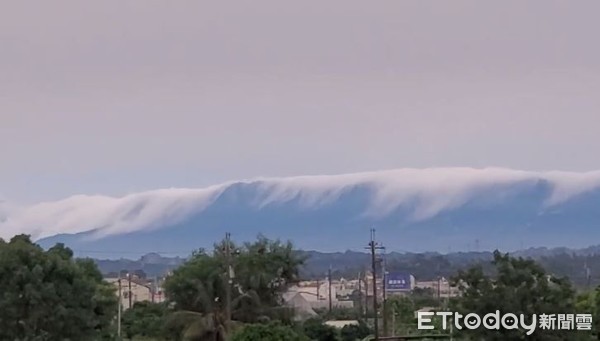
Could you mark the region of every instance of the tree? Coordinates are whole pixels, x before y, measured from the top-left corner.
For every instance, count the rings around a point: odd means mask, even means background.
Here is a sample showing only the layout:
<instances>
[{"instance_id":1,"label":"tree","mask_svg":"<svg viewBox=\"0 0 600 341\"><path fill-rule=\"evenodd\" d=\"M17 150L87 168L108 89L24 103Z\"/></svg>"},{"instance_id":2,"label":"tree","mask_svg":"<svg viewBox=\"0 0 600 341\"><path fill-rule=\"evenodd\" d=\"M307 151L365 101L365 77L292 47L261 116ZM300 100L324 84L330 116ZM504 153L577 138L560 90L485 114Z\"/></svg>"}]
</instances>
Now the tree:
<instances>
[{"instance_id":1,"label":"tree","mask_svg":"<svg viewBox=\"0 0 600 341\"><path fill-rule=\"evenodd\" d=\"M600 303L600 286L598 286L593 293L592 297L594 301L593 307L587 310L583 310L584 313L592 313L594 317L595 316L600 316ZM593 320L594 322L594 326L593 326L595 334L597 339L600 340L600 322L598 318L597 318Z\"/></svg>"},{"instance_id":2,"label":"tree","mask_svg":"<svg viewBox=\"0 0 600 341\"><path fill-rule=\"evenodd\" d=\"M586 291L579 294L576 299L576 309L578 313L592 314L595 317L600 315L600 285L593 290ZM597 336L595 338L600 340L600 319L594 318L593 320L592 333Z\"/></svg>"},{"instance_id":3,"label":"tree","mask_svg":"<svg viewBox=\"0 0 600 341\"><path fill-rule=\"evenodd\" d=\"M232 341L305 341L309 340L304 335L300 334L290 327L276 323L271 323L267 324L253 324L247 325L235 332L231 340Z\"/></svg>"},{"instance_id":4,"label":"tree","mask_svg":"<svg viewBox=\"0 0 600 341\"><path fill-rule=\"evenodd\" d=\"M237 281L242 290L253 290L257 292L264 301L272 300L273 303L279 303L279 293L285 291L290 283L296 283L299 279L299 268L304 264L304 258L298 256L296 251L290 242L284 243L278 240L270 240L260 235L254 243L246 243L240 248L236 248L236 255L234 264ZM223 257L221 251L223 247L218 247L218 256Z\"/></svg>"},{"instance_id":5,"label":"tree","mask_svg":"<svg viewBox=\"0 0 600 341\"><path fill-rule=\"evenodd\" d=\"M291 283L297 281L299 268L303 263L303 259L298 256L290 243L285 244L260 237L253 243L247 243L240 247L231 242L226 246L226 240L216 245L211 255L202 250L193 254L190 260L178 268L165 282L165 291L169 301L173 302L177 311L173 315L173 321L169 323L169 330L176 330L175 326L181 327L181 333L190 333L195 330L194 334L203 339L222 340L231 328L227 320L227 298L228 264L233 268L230 292L232 320L247 323L255 323L272 319L291 320L291 310L283 306L281 295ZM182 321L190 321L188 327L182 327ZM232 251L229 256L224 253L227 247Z\"/></svg>"},{"instance_id":6,"label":"tree","mask_svg":"<svg viewBox=\"0 0 600 341\"><path fill-rule=\"evenodd\" d=\"M417 329L414 313L417 308L412 298L403 296L395 296L389 298L386 303L388 307L387 312L388 316L384 317L393 322L392 327L395 334L408 334Z\"/></svg>"},{"instance_id":7,"label":"tree","mask_svg":"<svg viewBox=\"0 0 600 341\"><path fill-rule=\"evenodd\" d=\"M169 311L167 305L163 303L141 302L136 302L131 309L126 310L123 314L122 319L122 334L129 339L140 338L160 338L163 334L163 324L165 323L165 319Z\"/></svg>"},{"instance_id":8,"label":"tree","mask_svg":"<svg viewBox=\"0 0 600 341\"><path fill-rule=\"evenodd\" d=\"M329 320L356 320L361 318L361 313L354 308L338 307L334 306L331 311L327 308L319 308L315 309L315 312L324 319Z\"/></svg>"},{"instance_id":9,"label":"tree","mask_svg":"<svg viewBox=\"0 0 600 341\"><path fill-rule=\"evenodd\" d=\"M218 259L203 252L199 252L194 254L189 261L174 271L173 275L167 278L165 285L165 291L169 301L173 302L177 311L171 314L167 320L166 327L174 339L223 340L227 329L225 313L225 281L223 277L224 269Z\"/></svg>"},{"instance_id":10,"label":"tree","mask_svg":"<svg viewBox=\"0 0 600 341\"><path fill-rule=\"evenodd\" d=\"M343 327L340 331L341 341L351 341L362 340L373 333L371 329L364 321L360 320L358 324L347 325Z\"/></svg>"},{"instance_id":11,"label":"tree","mask_svg":"<svg viewBox=\"0 0 600 341\"><path fill-rule=\"evenodd\" d=\"M425 307L436 307L440 305L440 300L436 297L432 288L414 288L410 296L413 302L416 309L419 309Z\"/></svg>"},{"instance_id":12,"label":"tree","mask_svg":"<svg viewBox=\"0 0 600 341\"><path fill-rule=\"evenodd\" d=\"M304 333L310 340L319 341L335 341L339 340L338 334L338 330L331 326L324 324L323 320L319 318L313 318L305 321L303 325Z\"/></svg>"},{"instance_id":13,"label":"tree","mask_svg":"<svg viewBox=\"0 0 600 341\"><path fill-rule=\"evenodd\" d=\"M492 262L495 272L495 277L485 275L481 266L475 266L465 271L461 271L453 280L462 292L462 296L453 301L453 310L463 314L475 313L481 316L499 310L501 314L511 313L525 316L527 323L531 323L531 317L535 314L564 314L575 313L575 295L570 283L566 278L559 278L546 274L543 268L531 260L511 257L507 254L502 254L496 251ZM472 330L462 330L460 335L476 339L495 340L505 340L524 339L524 331L511 329L489 330L483 328ZM545 330L538 328L532 335L525 337L529 340L574 340L578 337L584 337L581 333L556 330Z\"/></svg>"},{"instance_id":14,"label":"tree","mask_svg":"<svg viewBox=\"0 0 600 341\"><path fill-rule=\"evenodd\" d=\"M60 243L46 251L32 242L27 235L14 236L8 243L0 239L0 324L0 340L80 340L101 339L109 334L117 307L117 298L111 285L103 281L101 274L91 260L74 260L72 251Z\"/></svg>"}]
</instances>

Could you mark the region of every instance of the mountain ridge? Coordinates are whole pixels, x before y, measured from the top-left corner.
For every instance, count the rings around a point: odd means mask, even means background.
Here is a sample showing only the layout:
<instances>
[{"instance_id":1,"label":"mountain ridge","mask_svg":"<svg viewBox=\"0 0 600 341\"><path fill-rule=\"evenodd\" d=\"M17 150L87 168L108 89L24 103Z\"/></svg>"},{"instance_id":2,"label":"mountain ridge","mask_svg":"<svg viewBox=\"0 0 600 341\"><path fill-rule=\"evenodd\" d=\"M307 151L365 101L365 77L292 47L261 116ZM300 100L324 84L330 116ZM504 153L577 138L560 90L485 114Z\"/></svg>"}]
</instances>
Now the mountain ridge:
<instances>
[{"instance_id":1,"label":"mountain ridge","mask_svg":"<svg viewBox=\"0 0 600 341\"><path fill-rule=\"evenodd\" d=\"M440 168L407 169L335 175L264 178L231 182L199 189L165 189L138 193L117 197L77 195L66 199L23 207L4 205L4 220L0 219L0 230L4 239L18 233L27 233L44 245L59 241L80 250L147 250L159 248L166 250L188 250L209 245L226 231L245 239L251 239L261 232L269 237L295 240L299 246L329 251L361 248L370 228L375 227L391 249L412 251L462 249L477 239L484 248L516 249L520 246L560 246L567 230L571 240L569 247L579 247L589 244L589 238L600 238L600 232L596 227L600 222L600 172L535 172L496 168Z\"/></svg>"},{"instance_id":2,"label":"mountain ridge","mask_svg":"<svg viewBox=\"0 0 600 341\"><path fill-rule=\"evenodd\" d=\"M418 280L434 280L439 276L448 278L455 275L458 270L465 269L476 264L482 265L484 269L490 270L490 265L493 258L493 252L489 251L478 251L456 252L445 254L436 252L416 253L391 252L386 254L386 269L392 272L396 271L409 272L416 276ZM532 248L511 252L511 256L533 259L543 265L549 272L559 276L567 276L579 287L600 284L600 245L594 245L585 248L573 249L564 247L552 248ZM301 277L305 279L323 279L331 268L333 278L354 278L370 268L371 255L365 251L349 251L328 253L311 250L298 250L298 255L306 259L305 264L301 269ZM136 271L144 274L149 278L160 277L175 269L186 261L187 257L166 257L156 253L149 253L136 260L130 259L93 259L106 276L116 276L120 272Z\"/></svg>"}]
</instances>

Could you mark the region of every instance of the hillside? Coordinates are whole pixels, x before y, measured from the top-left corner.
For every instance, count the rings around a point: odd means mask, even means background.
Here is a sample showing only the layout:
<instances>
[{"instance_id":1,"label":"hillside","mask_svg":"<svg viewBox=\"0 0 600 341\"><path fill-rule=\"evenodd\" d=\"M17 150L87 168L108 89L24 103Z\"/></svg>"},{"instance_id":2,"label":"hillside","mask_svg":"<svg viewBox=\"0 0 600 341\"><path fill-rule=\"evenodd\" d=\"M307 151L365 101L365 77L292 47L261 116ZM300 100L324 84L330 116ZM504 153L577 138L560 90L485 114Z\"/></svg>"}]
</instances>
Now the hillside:
<instances>
[{"instance_id":1,"label":"hillside","mask_svg":"<svg viewBox=\"0 0 600 341\"><path fill-rule=\"evenodd\" d=\"M600 238L600 172L580 173L556 172L529 172L505 169L435 168L431 169L405 169L342 175L258 179L232 182L202 189L166 189L116 197L79 195L62 200L22 207L4 204L5 219L0 222L3 237L18 233L30 233L44 246L63 241L80 255L86 255L86 251L101 251L117 258L130 253L143 254L154 250L185 255L195 248L209 246L228 230L238 240L250 240L260 233L268 237L293 240L298 247L322 251L361 250L367 241L370 227L377 227L378 238L384 242L389 251L438 252L502 249L509 250L531 247L583 247Z\"/></svg>"}]
</instances>

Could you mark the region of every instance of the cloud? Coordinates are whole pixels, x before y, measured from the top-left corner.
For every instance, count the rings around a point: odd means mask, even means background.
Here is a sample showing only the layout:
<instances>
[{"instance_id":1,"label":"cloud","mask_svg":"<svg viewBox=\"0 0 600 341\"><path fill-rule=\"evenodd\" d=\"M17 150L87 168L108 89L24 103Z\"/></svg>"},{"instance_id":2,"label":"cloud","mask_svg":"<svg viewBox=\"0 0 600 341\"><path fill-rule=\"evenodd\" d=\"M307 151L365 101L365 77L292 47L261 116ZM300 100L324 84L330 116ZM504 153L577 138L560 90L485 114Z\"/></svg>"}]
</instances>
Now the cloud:
<instances>
[{"instance_id":1,"label":"cloud","mask_svg":"<svg viewBox=\"0 0 600 341\"><path fill-rule=\"evenodd\" d=\"M600 171L595 171L591 172L582 173L562 172L549 172L545 173L545 177L555 186L551 196L545 202L546 206L553 206L564 202L577 195L583 194L597 188L600 184Z\"/></svg>"},{"instance_id":2,"label":"cloud","mask_svg":"<svg viewBox=\"0 0 600 341\"><path fill-rule=\"evenodd\" d=\"M544 181L550 186L551 192L542 204L546 208L560 204L589 191L600 188L600 171L583 173L563 172L535 172L496 168L475 169L471 168L429 168L425 169L402 169L339 175L305 176L282 178L263 178L231 182L200 189L164 189L132 194L121 197L113 197L97 195L77 195L59 201L45 202L27 206L15 206L6 201L0 201L0 237L7 238L20 233L30 234L36 239L62 234L70 234L93 231L92 238L97 238L136 231L170 227L200 213L216 201L225 190L237 184L254 184L248 204L258 210L273 204L284 204L296 199L300 210L311 210L323 207L335 202L346 191L362 186L369 189L368 203L363 212L352 212L373 217L383 217L400 208L408 209L407 219L417 221L429 219L443 212L453 210L481 197L502 197L517 185L524 184L532 185Z\"/></svg>"},{"instance_id":3,"label":"cloud","mask_svg":"<svg viewBox=\"0 0 600 341\"><path fill-rule=\"evenodd\" d=\"M94 196L80 195L74 196L58 201L41 203L26 207L13 207L6 213L7 217L0 225L1 236L5 238L21 233L31 234L35 240L58 234L70 234L93 231L95 237L126 233L144 229L152 229L172 225L207 207L225 187L220 185L203 189L165 189L133 194L118 198L98 195Z\"/></svg>"}]
</instances>

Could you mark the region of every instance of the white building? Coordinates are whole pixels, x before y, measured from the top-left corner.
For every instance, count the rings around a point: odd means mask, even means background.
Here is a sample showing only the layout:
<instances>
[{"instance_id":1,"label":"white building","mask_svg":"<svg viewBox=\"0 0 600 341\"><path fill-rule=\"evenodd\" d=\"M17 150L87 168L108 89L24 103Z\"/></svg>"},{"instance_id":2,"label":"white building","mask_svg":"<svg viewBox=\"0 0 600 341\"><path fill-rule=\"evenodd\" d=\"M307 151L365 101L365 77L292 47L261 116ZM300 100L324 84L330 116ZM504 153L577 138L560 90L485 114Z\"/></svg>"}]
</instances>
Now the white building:
<instances>
[{"instance_id":1,"label":"white building","mask_svg":"<svg viewBox=\"0 0 600 341\"><path fill-rule=\"evenodd\" d=\"M432 289L434 297L445 298L460 296L460 292L458 288L454 286L451 286L450 282L446 278L442 277L437 280L429 281L417 281L415 285L416 288L427 289Z\"/></svg>"},{"instance_id":2,"label":"white building","mask_svg":"<svg viewBox=\"0 0 600 341\"><path fill-rule=\"evenodd\" d=\"M159 303L165 300L163 289L155 285L152 281L147 281L134 277L130 280L127 278L105 278L106 282L113 284L116 288L116 295L120 297L121 305L124 310L128 309L138 302L146 301Z\"/></svg>"},{"instance_id":3,"label":"white building","mask_svg":"<svg viewBox=\"0 0 600 341\"><path fill-rule=\"evenodd\" d=\"M290 287L286 293L284 293L283 298L285 302L291 302L295 297L296 295L300 295L304 301L308 303L312 309L325 309L329 308L330 296L331 291L331 303L332 307L352 308L354 305L352 301L338 299L340 296L344 296L347 290L341 281L332 281L331 290L330 292L329 281L323 280L325 281L307 281L301 282L297 285ZM337 291L342 291L343 295L339 295Z\"/></svg>"}]
</instances>

